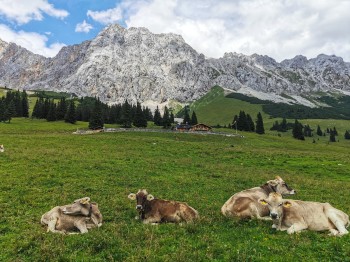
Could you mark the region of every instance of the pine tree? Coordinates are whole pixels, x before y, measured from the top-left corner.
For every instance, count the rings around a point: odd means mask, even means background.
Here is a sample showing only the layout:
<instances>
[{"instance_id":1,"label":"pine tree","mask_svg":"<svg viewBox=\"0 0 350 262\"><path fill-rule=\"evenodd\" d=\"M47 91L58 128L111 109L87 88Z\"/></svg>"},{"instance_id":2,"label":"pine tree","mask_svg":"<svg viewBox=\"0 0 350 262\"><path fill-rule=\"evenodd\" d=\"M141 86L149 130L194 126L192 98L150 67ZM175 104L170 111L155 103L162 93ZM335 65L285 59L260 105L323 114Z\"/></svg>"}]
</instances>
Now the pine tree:
<instances>
[{"instance_id":1,"label":"pine tree","mask_svg":"<svg viewBox=\"0 0 350 262\"><path fill-rule=\"evenodd\" d=\"M191 124L191 119L190 119L188 106L185 106L185 110L183 124Z\"/></svg>"},{"instance_id":2,"label":"pine tree","mask_svg":"<svg viewBox=\"0 0 350 262\"><path fill-rule=\"evenodd\" d=\"M154 114L154 124L158 126L160 126L162 123L162 119L158 106L157 106L155 111Z\"/></svg>"},{"instance_id":3,"label":"pine tree","mask_svg":"<svg viewBox=\"0 0 350 262\"><path fill-rule=\"evenodd\" d=\"M261 113L259 112L257 116L256 127L256 133L260 134L264 134L265 133L264 128L263 119Z\"/></svg>"},{"instance_id":4,"label":"pine tree","mask_svg":"<svg viewBox=\"0 0 350 262\"><path fill-rule=\"evenodd\" d=\"M238 117L237 124L237 129L241 131L245 130L246 132L248 128L247 125L247 121L245 112L241 110Z\"/></svg>"},{"instance_id":5,"label":"pine tree","mask_svg":"<svg viewBox=\"0 0 350 262\"><path fill-rule=\"evenodd\" d=\"M338 136L338 133L335 127L334 126L333 131L335 136Z\"/></svg>"},{"instance_id":6,"label":"pine tree","mask_svg":"<svg viewBox=\"0 0 350 262\"><path fill-rule=\"evenodd\" d=\"M174 121L175 118L173 112L171 112L170 117L170 123L173 124L174 124L175 120Z\"/></svg>"},{"instance_id":7,"label":"pine tree","mask_svg":"<svg viewBox=\"0 0 350 262\"><path fill-rule=\"evenodd\" d=\"M303 133L303 127L301 123L299 123L296 119L294 125L292 132L294 138L297 139L301 140L305 140Z\"/></svg>"},{"instance_id":8,"label":"pine tree","mask_svg":"<svg viewBox=\"0 0 350 262\"><path fill-rule=\"evenodd\" d=\"M344 137L346 140L350 140L350 133L347 129L344 135Z\"/></svg>"},{"instance_id":9,"label":"pine tree","mask_svg":"<svg viewBox=\"0 0 350 262\"><path fill-rule=\"evenodd\" d=\"M63 120L65 116L67 109L67 105L65 97L62 97L58 103L57 108L57 120ZM78 109L76 110L77 116L78 114ZM79 112L80 116L79 117L81 117L81 112ZM76 117L78 118L78 116Z\"/></svg>"},{"instance_id":10,"label":"pine tree","mask_svg":"<svg viewBox=\"0 0 350 262\"><path fill-rule=\"evenodd\" d=\"M317 127L317 131L316 132L318 136L322 136L323 134L323 133L319 125Z\"/></svg>"},{"instance_id":11,"label":"pine tree","mask_svg":"<svg viewBox=\"0 0 350 262\"><path fill-rule=\"evenodd\" d=\"M247 113L246 118L247 122L248 130L245 131L254 132L255 130L255 126L253 121L250 115L248 114Z\"/></svg>"},{"instance_id":12,"label":"pine tree","mask_svg":"<svg viewBox=\"0 0 350 262\"><path fill-rule=\"evenodd\" d=\"M191 124L194 125L198 124L197 116L196 115L195 111L192 112L191 120Z\"/></svg>"},{"instance_id":13,"label":"pine tree","mask_svg":"<svg viewBox=\"0 0 350 262\"><path fill-rule=\"evenodd\" d=\"M121 111L121 124L126 128L131 128L132 124L132 106L128 103L127 99L122 106Z\"/></svg>"},{"instance_id":14,"label":"pine tree","mask_svg":"<svg viewBox=\"0 0 350 262\"><path fill-rule=\"evenodd\" d=\"M29 111L28 96L25 90L24 92L23 90L22 95L22 116L26 118L30 117L29 116Z\"/></svg>"},{"instance_id":15,"label":"pine tree","mask_svg":"<svg viewBox=\"0 0 350 262\"><path fill-rule=\"evenodd\" d=\"M140 103L138 101L137 103L136 110L134 118L133 125L136 127L147 127L147 120L145 116Z\"/></svg>"},{"instance_id":16,"label":"pine tree","mask_svg":"<svg viewBox=\"0 0 350 262\"><path fill-rule=\"evenodd\" d=\"M335 135L336 137L334 130L331 129L330 131L330 135L329 140L331 142L336 142L336 138Z\"/></svg>"},{"instance_id":17,"label":"pine tree","mask_svg":"<svg viewBox=\"0 0 350 262\"><path fill-rule=\"evenodd\" d=\"M89 121L89 125L88 128L93 130L102 129L104 125L103 117L102 112L102 107L101 102L97 99L96 98L94 105L94 106L91 112L91 116ZM130 125L131 127L131 124Z\"/></svg>"},{"instance_id":18,"label":"pine tree","mask_svg":"<svg viewBox=\"0 0 350 262\"><path fill-rule=\"evenodd\" d=\"M66 113L65 118L64 117L65 122L73 124L77 123L76 122L76 109L75 105L74 100L71 99L69 103L68 109Z\"/></svg>"},{"instance_id":19,"label":"pine tree","mask_svg":"<svg viewBox=\"0 0 350 262\"><path fill-rule=\"evenodd\" d=\"M163 126L164 128L168 128L171 127L171 122L170 113L167 107L165 106L164 110L163 119Z\"/></svg>"},{"instance_id":20,"label":"pine tree","mask_svg":"<svg viewBox=\"0 0 350 262\"><path fill-rule=\"evenodd\" d=\"M236 114L233 119L231 127L233 128L231 129L238 129L237 126L238 117Z\"/></svg>"},{"instance_id":21,"label":"pine tree","mask_svg":"<svg viewBox=\"0 0 350 262\"><path fill-rule=\"evenodd\" d=\"M285 117L284 117L281 123L279 131L282 132L286 132L287 130L287 122Z\"/></svg>"},{"instance_id":22,"label":"pine tree","mask_svg":"<svg viewBox=\"0 0 350 262\"><path fill-rule=\"evenodd\" d=\"M6 109L5 104L5 100L4 98L0 98L0 122L4 122L5 120L5 111Z\"/></svg>"},{"instance_id":23,"label":"pine tree","mask_svg":"<svg viewBox=\"0 0 350 262\"><path fill-rule=\"evenodd\" d=\"M53 100L50 103L49 109L46 120L49 121L56 121L56 105Z\"/></svg>"}]
</instances>

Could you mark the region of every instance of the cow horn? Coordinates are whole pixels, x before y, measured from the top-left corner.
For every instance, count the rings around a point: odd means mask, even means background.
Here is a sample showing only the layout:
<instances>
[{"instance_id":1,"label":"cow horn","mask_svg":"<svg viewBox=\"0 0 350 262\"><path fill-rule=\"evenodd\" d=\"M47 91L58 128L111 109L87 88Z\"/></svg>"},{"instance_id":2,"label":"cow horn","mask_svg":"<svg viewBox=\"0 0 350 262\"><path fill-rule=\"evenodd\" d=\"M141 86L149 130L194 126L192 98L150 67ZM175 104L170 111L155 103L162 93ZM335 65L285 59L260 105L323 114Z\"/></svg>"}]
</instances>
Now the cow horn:
<instances>
[{"instance_id":1,"label":"cow horn","mask_svg":"<svg viewBox=\"0 0 350 262\"><path fill-rule=\"evenodd\" d=\"M278 180L282 180L283 179L279 176L276 176L277 181Z\"/></svg>"}]
</instances>

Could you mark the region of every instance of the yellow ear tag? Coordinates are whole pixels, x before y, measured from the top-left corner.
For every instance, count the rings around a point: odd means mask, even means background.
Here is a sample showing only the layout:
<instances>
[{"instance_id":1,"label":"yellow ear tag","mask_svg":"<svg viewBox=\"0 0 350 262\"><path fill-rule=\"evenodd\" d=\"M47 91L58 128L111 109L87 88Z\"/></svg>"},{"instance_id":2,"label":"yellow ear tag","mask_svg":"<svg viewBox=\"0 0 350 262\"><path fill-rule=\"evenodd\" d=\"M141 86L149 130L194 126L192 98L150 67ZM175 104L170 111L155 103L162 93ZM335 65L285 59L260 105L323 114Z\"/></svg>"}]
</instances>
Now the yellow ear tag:
<instances>
[{"instance_id":1,"label":"yellow ear tag","mask_svg":"<svg viewBox=\"0 0 350 262\"><path fill-rule=\"evenodd\" d=\"M284 207L289 208L293 205L289 202L285 202L283 205Z\"/></svg>"},{"instance_id":2,"label":"yellow ear tag","mask_svg":"<svg viewBox=\"0 0 350 262\"><path fill-rule=\"evenodd\" d=\"M260 203L263 205L267 205L268 203L264 200L260 200Z\"/></svg>"}]
</instances>

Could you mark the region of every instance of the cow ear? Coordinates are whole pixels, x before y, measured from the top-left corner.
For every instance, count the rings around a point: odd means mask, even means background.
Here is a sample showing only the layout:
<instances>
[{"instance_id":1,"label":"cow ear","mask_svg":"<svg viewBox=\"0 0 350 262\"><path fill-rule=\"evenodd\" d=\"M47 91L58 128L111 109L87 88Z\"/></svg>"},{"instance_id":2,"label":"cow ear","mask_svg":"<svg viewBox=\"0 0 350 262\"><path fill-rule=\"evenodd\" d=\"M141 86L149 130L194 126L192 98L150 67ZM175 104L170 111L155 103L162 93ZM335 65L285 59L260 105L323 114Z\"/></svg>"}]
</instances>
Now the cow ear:
<instances>
[{"instance_id":1,"label":"cow ear","mask_svg":"<svg viewBox=\"0 0 350 262\"><path fill-rule=\"evenodd\" d=\"M85 204L89 204L90 200L90 198L89 197L85 197L83 198L79 201L79 202L84 205Z\"/></svg>"},{"instance_id":2,"label":"cow ear","mask_svg":"<svg viewBox=\"0 0 350 262\"><path fill-rule=\"evenodd\" d=\"M283 206L287 208L290 208L292 205L293 204L289 201L284 201Z\"/></svg>"},{"instance_id":3,"label":"cow ear","mask_svg":"<svg viewBox=\"0 0 350 262\"><path fill-rule=\"evenodd\" d=\"M259 199L259 203L263 205L267 205L268 204L266 200L264 199Z\"/></svg>"},{"instance_id":4,"label":"cow ear","mask_svg":"<svg viewBox=\"0 0 350 262\"><path fill-rule=\"evenodd\" d=\"M267 181L267 184L274 186L276 186L278 183L276 179L275 180L271 180Z\"/></svg>"},{"instance_id":5,"label":"cow ear","mask_svg":"<svg viewBox=\"0 0 350 262\"><path fill-rule=\"evenodd\" d=\"M154 196L150 194L147 195L147 200L150 201L154 199Z\"/></svg>"},{"instance_id":6,"label":"cow ear","mask_svg":"<svg viewBox=\"0 0 350 262\"><path fill-rule=\"evenodd\" d=\"M284 181L283 180L280 176L276 176L275 179L280 181Z\"/></svg>"},{"instance_id":7,"label":"cow ear","mask_svg":"<svg viewBox=\"0 0 350 262\"><path fill-rule=\"evenodd\" d=\"M131 192L128 196L129 199L131 200L135 200L136 198L136 194L132 193Z\"/></svg>"}]
</instances>

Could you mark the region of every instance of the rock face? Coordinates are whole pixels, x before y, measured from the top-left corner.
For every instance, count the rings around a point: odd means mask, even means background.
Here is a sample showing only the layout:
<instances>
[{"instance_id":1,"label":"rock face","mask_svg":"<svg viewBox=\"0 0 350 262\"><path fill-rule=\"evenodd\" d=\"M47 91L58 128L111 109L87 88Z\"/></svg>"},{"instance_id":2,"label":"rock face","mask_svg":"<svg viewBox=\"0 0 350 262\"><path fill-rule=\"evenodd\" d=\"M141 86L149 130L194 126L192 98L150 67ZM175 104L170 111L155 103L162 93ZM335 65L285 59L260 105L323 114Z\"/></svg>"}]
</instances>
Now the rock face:
<instances>
[{"instance_id":1,"label":"rock face","mask_svg":"<svg viewBox=\"0 0 350 262\"><path fill-rule=\"evenodd\" d=\"M74 93L80 96L98 96L103 101L112 103L121 102L127 99L131 101L152 101L160 103L173 99L182 102L186 102L198 99L208 91L212 86L217 85L233 91L251 90L268 94L298 96L320 91L328 92L336 90L345 91L350 91L350 64L335 56L320 55L316 58L308 60L306 57L300 56L278 63L272 58L255 54L250 56L233 53L227 53L220 59L206 59L204 55L198 53L184 41L181 36L173 34L154 34L144 28L135 28L125 29L118 25L111 25L100 32L95 39L76 45L64 47L54 58L47 58L33 53L12 43L9 44L0 40L0 86L18 89L35 89L61 91Z\"/></svg>"}]
</instances>

